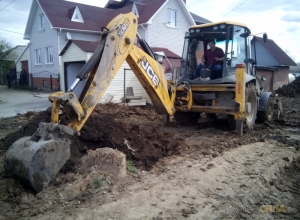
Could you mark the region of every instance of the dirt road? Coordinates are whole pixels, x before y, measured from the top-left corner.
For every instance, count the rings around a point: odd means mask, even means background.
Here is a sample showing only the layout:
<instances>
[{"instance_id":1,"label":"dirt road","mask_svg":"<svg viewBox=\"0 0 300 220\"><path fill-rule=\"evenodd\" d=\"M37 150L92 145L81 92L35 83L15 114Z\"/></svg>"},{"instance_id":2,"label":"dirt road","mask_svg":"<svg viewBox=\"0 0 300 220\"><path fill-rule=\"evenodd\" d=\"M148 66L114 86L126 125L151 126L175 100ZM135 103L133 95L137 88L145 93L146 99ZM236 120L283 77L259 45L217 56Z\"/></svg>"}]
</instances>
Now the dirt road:
<instances>
[{"instance_id":1,"label":"dirt road","mask_svg":"<svg viewBox=\"0 0 300 220\"><path fill-rule=\"evenodd\" d=\"M279 120L269 123L257 124L252 132L240 137L232 130L224 119L217 119L205 127L182 125L172 122L170 126L163 126L162 118L149 107L143 108L130 108L113 105L97 107L94 115L83 130L81 139L77 139L73 148L73 160L67 165L47 189L35 195L30 190L23 187L17 180L2 176L0 180L0 219L191 219L299 219L300 196L299 192L300 168L299 154L300 150L300 100L295 98L284 98L284 104L288 113L286 120ZM130 169L126 178L115 179L93 167L82 172L77 169L78 162L87 149L93 149L109 145L125 153L127 157L138 169ZM38 121L49 120L49 112L42 112L36 115L30 114L21 117L28 118L28 123L13 127L10 134L0 141L0 171L3 171L3 161L7 146L16 138L26 135L36 128ZM134 151L130 150L123 142L126 140ZM5 123L10 124L7 118Z\"/></svg>"}]
</instances>

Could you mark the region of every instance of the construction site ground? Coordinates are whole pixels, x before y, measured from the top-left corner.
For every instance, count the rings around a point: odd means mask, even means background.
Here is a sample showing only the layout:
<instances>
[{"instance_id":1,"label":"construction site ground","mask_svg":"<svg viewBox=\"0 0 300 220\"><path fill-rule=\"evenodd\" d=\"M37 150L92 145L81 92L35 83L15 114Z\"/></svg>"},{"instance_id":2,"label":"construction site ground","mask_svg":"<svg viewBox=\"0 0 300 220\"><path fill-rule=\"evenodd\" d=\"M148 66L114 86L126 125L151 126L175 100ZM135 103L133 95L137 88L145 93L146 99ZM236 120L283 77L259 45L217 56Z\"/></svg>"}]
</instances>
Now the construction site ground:
<instances>
[{"instance_id":1,"label":"construction site ground","mask_svg":"<svg viewBox=\"0 0 300 220\"><path fill-rule=\"evenodd\" d=\"M72 140L72 156L48 188L36 194L16 180L5 175L3 165L6 151L13 142L23 136L32 135L40 122L50 122L51 111L31 112L11 118L0 119L0 219L149 219L153 220L172 219L300 219L300 97L282 97L285 113L285 119L256 124L253 131L239 136L226 118L222 115L214 119L202 120L206 123L195 124L183 124L172 120L168 126L164 125L162 116L157 114L151 106L139 107L127 107L114 104L98 105L82 130L80 137ZM124 152L127 158L127 176L123 178L116 178L103 172L96 165L80 171L81 158L92 150L103 147L109 147Z\"/></svg>"}]
</instances>

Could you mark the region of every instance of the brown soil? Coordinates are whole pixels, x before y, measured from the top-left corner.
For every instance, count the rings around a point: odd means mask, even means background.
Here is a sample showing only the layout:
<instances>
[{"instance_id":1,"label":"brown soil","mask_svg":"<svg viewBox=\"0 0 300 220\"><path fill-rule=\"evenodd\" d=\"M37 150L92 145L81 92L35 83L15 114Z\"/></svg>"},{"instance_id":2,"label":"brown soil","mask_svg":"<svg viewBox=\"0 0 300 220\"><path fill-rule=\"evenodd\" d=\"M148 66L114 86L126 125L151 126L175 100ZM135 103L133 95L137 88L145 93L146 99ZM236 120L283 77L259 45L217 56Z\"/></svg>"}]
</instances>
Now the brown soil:
<instances>
[{"instance_id":1,"label":"brown soil","mask_svg":"<svg viewBox=\"0 0 300 220\"><path fill-rule=\"evenodd\" d=\"M178 139L166 132L160 132L159 127L162 127L161 116L156 114L153 108L149 106L132 108L115 104L110 104L104 105L98 104L92 114L82 129L80 137L73 139L71 147L72 155L69 161L61 171L65 173L73 169L78 160L83 156L88 149L95 149L105 147L110 147L119 150L126 154L127 158L134 160L137 167L147 170L151 168L153 164L161 158L175 154L180 154L180 147L186 146L182 139ZM40 122L50 122L51 113L50 109L37 114L29 113L26 115L10 119L16 121L24 118L28 118L28 124L20 125L18 129L0 140L0 150L7 150L12 143L21 137L31 135L35 132Z\"/></svg>"},{"instance_id":2,"label":"brown soil","mask_svg":"<svg viewBox=\"0 0 300 220\"><path fill-rule=\"evenodd\" d=\"M3 136L0 136L0 150L7 150L12 143L18 139L24 136L31 136L36 130L37 129L40 122L50 122L51 114L51 110L49 109L50 110L39 112L27 112L27 113L23 115L19 115L11 118L5 118L1 119L0 124L0 134L6 133L7 132L11 132L6 136L2 138L1 137Z\"/></svg>"},{"instance_id":3,"label":"brown soil","mask_svg":"<svg viewBox=\"0 0 300 220\"><path fill-rule=\"evenodd\" d=\"M156 114L152 107L139 107L133 108L121 106L114 104L110 104L106 105L98 105L91 116L86 123L81 132L80 138L86 143L87 148L93 149L100 147L112 147L126 154L127 158L136 161L135 164L140 168L148 170L161 158L176 154L180 154L180 148L187 146L183 141L166 132L160 132L160 128L162 124L161 116Z\"/></svg>"},{"instance_id":4,"label":"brown soil","mask_svg":"<svg viewBox=\"0 0 300 220\"><path fill-rule=\"evenodd\" d=\"M24 188L16 179L0 177L0 218L7 219L164 219L215 219L230 214L232 218L266 219L295 217L300 211L300 197L294 189L298 187L299 180L293 177L299 175L299 160L294 159L300 156L300 99L283 97L283 105L287 114L285 119L255 125L254 131L241 137L230 126L227 119L221 116L215 119L206 120L205 125L183 125L175 121L171 122L169 126L164 126L161 117L149 106L132 108L113 104L98 105L82 130L80 138L75 139L72 144L72 156L55 180L49 187L36 195L29 189ZM81 157L88 151L103 147L111 147L125 153L138 169L137 173L128 172L127 178L115 178L93 167L84 173L77 172ZM0 171L2 171L5 152L12 142L23 136L30 135L36 130L39 122L49 122L51 113L46 111L38 113L31 113L0 121L0 133L6 132L6 126L12 124L11 133L0 141ZM289 208L286 215L272 213L264 216L256 208L264 204L282 204ZM255 205L256 211L248 210Z\"/></svg>"},{"instance_id":5,"label":"brown soil","mask_svg":"<svg viewBox=\"0 0 300 220\"><path fill-rule=\"evenodd\" d=\"M283 96L287 97L291 97L296 98L294 97L299 97L300 93L300 77L297 77L293 82L287 85L285 85L277 90L276 93L277 93Z\"/></svg>"}]
</instances>

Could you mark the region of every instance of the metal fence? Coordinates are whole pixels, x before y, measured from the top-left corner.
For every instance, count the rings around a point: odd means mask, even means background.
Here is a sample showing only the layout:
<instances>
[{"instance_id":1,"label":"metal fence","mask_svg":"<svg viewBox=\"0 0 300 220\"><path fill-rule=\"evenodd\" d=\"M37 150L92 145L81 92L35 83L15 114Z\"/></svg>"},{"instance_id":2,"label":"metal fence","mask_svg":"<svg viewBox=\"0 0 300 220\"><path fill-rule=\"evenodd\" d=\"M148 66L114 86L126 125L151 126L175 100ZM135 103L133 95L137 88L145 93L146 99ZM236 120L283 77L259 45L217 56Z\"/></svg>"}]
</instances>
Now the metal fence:
<instances>
[{"instance_id":1,"label":"metal fence","mask_svg":"<svg viewBox=\"0 0 300 220\"><path fill-rule=\"evenodd\" d=\"M45 71L37 73L17 72L12 72L8 74L6 83L8 87L12 87L16 89L22 89L34 91L34 90L45 91L59 91L60 89L59 76L60 78L59 74L50 72L48 71Z\"/></svg>"},{"instance_id":2,"label":"metal fence","mask_svg":"<svg viewBox=\"0 0 300 220\"><path fill-rule=\"evenodd\" d=\"M44 71L42 72L37 73L33 74L30 74L30 84L33 90L53 91L59 91L60 89L60 82L59 84L60 75L56 73L53 73L48 71Z\"/></svg>"}]
</instances>

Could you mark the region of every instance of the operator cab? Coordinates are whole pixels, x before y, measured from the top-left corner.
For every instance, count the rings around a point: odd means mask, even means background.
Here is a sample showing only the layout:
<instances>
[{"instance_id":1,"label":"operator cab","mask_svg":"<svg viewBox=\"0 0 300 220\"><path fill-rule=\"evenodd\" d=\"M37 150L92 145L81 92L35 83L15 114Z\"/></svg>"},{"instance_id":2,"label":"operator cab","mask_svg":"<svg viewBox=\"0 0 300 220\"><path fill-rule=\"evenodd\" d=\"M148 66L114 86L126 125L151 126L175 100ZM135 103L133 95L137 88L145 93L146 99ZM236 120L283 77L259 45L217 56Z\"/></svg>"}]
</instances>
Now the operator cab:
<instances>
[{"instance_id":1,"label":"operator cab","mask_svg":"<svg viewBox=\"0 0 300 220\"><path fill-rule=\"evenodd\" d=\"M247 61L251 56L251 48L249 36L251 31L244 24L233 22L218 22L216 23L204 24L190 27L189 32L186 33L181 64L180 71L180 75L189 81L192 80L198 82L199 78L195 79L195 74L197 66L201 63L201 59L206 51L209 49L208 41L214 40L216 44L215 45L223 50L224 54L224 58L222 62L222 70L221 78L223 78L235 74L237 64L245 64L247 73L248 74L252 75L252 66ZM207 77L207 73L211 71L207 69L208 65L207 63L204 71ZM214 81L220 81L219 79L211 80L208 78L205 80ZM200 80L203 79L200 74ZM202 70L201 75L204 76ZM214 74L212 71L210 74Z\"/></svg>"}]
</instances>

